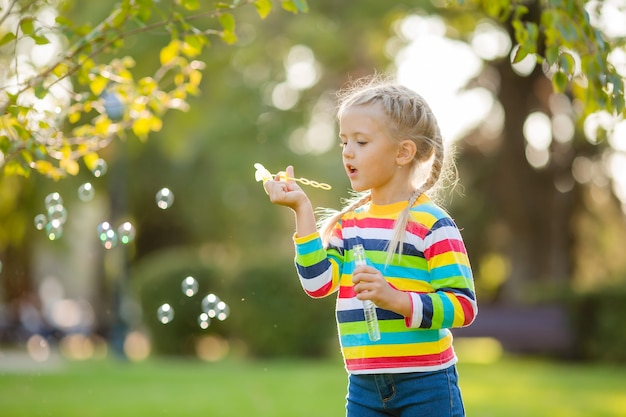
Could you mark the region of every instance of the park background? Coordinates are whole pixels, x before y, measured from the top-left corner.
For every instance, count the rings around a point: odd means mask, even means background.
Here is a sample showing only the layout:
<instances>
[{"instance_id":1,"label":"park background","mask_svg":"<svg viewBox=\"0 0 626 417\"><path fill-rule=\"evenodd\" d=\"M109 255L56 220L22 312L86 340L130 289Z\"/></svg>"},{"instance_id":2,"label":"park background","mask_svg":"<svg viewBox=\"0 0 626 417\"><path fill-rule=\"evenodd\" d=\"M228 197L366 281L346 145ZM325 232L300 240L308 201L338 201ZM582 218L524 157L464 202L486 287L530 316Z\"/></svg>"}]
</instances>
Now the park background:
<instances>
[{"instance_id":1,"label":"park background","mask_svg":"<svg viewBox=\"0 0 626 417\"><path fill-rule=\"evenodd\" d=\"M79 159L80 171L57 180L38 172L0 173L0 406L10 415L188 415L209 410L216 415L342 415L345 377L338 354L332 299L311 300L301 291L293 265L293 219L289 210L271 205L254 174L257 161L274 173L294 164L296 175L332 185L332 190L306 188L315 206L338 208L349 191L337 141L334 92L352 79L378 72L391 73L430 102L447 142L455 148L460 185L440 195L462 232L474 270L480 313L474 325L454 331L461 361L462 385L472 415L618 415L626 406L626 335L622 318L626 316L626 125L621 116L599 109L588 115L572 92L555 93L554 70L530 56L511 64L516 42L510 22L489 17L474 4L447 5L442 2L319 1L275 9L261 20L258 7L241 7L234 11L236 40L215 38L195 59L202 62L202 81L187 105L162 115L162 126L145 136L133 130L109 141L97 152L104 164L97 167ZM612 46L611 61L622 78L626 75L626 5L621 1L587 2L592 22ZM133 57L135 78L158 72L171 32L159 28L132 35L106 59ZM117 7L115 1L78 2L64 3L58 13L77 24L97 25ZM34 218L48 210L47 198L57 192L65 215L62 230L38 229ZM222 316L204 317L209 293L222 299ZM123 100L104 101L111 120L125 112ZM0 51L7 68L24 49L3 47ZM536 16L548 2L529 2L529 16ZM50 54L30 44L31 60ZM174 198L168 202L157 195L166 187ZM127 243L118 227L131 224ZM103 221L112 225L113 234L102 233ZM171 315L158 313L166 303ZM81 187L89 182L94 194ZM328 401L328 411L316 411ZM167 2L154 2L165 11Z\"/></svg>"}]
</instances>

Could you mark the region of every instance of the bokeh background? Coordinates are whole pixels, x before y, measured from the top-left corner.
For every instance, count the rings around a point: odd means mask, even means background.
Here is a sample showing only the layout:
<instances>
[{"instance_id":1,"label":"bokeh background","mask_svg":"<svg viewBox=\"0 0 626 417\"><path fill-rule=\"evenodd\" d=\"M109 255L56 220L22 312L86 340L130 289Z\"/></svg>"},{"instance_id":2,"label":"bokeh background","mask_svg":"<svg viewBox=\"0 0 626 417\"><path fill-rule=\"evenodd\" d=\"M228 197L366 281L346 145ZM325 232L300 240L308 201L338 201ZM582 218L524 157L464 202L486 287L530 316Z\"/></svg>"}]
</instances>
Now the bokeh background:
<instances>
[{"instance_id":1,"label":"bokeh background","mask_svg":"<svg viewBox=\"0 0 626 417\"><path fill-rule=\"evenodd\" d=\"M330 191L307 187L314 206L338 208L349 192L337 140L334 92L352 79L378 72L391 74L423 95L433 108L449 146L454 149L461 185L439 196L461 228L474 270L480 313L474 325L455 332L462 360L493 364L509 353L579 363L623 364L626 360L626 255L626 122L601 110L581 122L580 103L567 94L554 93L547 68L530 57L511 65L512 29L477 12L453 10L436 1L392 2L371 1L347 2L311 0L308 13L293 14L279 9L261 21L253 8L240 10L237 16L237 42L232 45L215 41L199 57L206 65L199 95L189 99L189 109L164 115L162 130L141 141L131 134L106 146L100 154L106 166L95 172L83 166L78 174L57 181L41 176L0 175L0 363L14 361L18 353L36 365L56 360L83 361L117 358L134 362L175 357L214 363L235 358L338 359L332 299L311 300L301 291L293 266L293 217L288 209L271 205L254 175L257 161L274 173L294 164L296 175L333 185ZM152 73L159 65L158 51L169 41L168 35L157 30L127 39L122 53L136 59L134 74ZM626 38L626 5L618 0L589 5L594 24L613 40ZM98 22L116 5L112 0L72 2L61 11L75 21ZM35 218L47 210L46 199L57 192L67 216L61 235L38 229ZM626 51L622 46L612 53L613 63L626 78ZM211 311L205 299L210 293L219 298ZM101 229L107 221L115 235ZM170 200L157 194L168 189Z\"/></svg>"}]
</instances>

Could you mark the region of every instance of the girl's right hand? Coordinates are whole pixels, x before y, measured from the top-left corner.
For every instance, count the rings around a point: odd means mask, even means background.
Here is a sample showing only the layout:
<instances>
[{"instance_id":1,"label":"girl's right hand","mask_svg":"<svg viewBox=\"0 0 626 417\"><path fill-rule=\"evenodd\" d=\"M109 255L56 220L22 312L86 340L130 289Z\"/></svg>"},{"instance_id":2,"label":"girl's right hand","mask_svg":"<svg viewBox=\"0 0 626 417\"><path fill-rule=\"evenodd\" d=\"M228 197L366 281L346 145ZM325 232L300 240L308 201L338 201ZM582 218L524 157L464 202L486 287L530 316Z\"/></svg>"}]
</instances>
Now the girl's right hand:
<instances>
[{"instance_id":1,"label":"girl's right hand","mask_svg":"<svg viewBox=\"0 0 626 417\"><path fill-rule=\"evenodd\" d=\"M268 194L271 202L278 205L286 206L296 211L304 204L311 205L308 197L295 181L289 179L285 180L281 179L279 175L277 175L274 180L264 182L264 187ZM293 166L288 166L286 169L286 178L294 178L294 170Z\"/></svg>"}]
</instances>

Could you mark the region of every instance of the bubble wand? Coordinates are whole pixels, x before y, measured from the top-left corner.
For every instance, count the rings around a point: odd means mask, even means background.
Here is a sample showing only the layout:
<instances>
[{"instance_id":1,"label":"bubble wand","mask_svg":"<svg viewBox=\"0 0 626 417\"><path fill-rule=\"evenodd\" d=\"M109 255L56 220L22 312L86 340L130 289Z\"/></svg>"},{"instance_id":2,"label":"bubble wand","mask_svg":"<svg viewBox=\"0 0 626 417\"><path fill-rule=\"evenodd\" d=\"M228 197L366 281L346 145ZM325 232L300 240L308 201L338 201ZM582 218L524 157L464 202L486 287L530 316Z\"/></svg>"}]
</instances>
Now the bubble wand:
<instances>
[{"instance_id":1,"label":"bubble wand","mask_svg":"<svg viewBox=\"0 0 626 417\"><path fill-rule=\"evenodd\" d=\"M288 177L285 171L281 171L277 174L273 174L268 170L260 163L255 163L254 166L256 169L255 176L256 182L261 181L264 183L272 180L277 176L284 181L290 180L298 182L304 185L307 185L324 190L330 190L332 187L328 184L308 179L303 177L297 178Z\"/></svg>"}]
</instances>

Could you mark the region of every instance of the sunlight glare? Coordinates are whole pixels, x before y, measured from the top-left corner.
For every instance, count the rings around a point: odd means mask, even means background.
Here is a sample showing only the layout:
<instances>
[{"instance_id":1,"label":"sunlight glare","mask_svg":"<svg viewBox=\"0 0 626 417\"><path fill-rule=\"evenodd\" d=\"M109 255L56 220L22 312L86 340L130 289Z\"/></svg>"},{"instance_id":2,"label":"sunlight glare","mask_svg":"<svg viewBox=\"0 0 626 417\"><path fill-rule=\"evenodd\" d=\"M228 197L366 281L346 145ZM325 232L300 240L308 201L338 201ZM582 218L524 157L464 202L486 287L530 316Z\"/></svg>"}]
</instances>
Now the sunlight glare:
<instances>
[{"instance_id":1,"label":"sunlight glare","mask_svg":"<svg viewBox=\"0 0 626 417\"><path fill-rule=\"evenodd\" d=\"M511 49L511 41L509 36L504 29L488 20L480 21L472 34L471 41L470 41L473 49L476 54L483 59L488 60L494 60L506 56Z\"/></svg>"},{"instance_id":2,"label":"sunlight glare","mask_svg":"<svg viewBox=\"0 0 626 417\"><path fill-rule=\"evenodd\" d=\"M465 89L468 80L476 76L482 71L483 65L482 61L466 43L445 38L445 24L442 31L438 19L413 15L406 18L400 26L405 37L411 40L396 56L397 78L400 83L414 90L424 97L437 117L444 138L449 141L458 140L470 129L478 125L487 115L493 104L493 98L490 92L485 89Z\"/></svg>"}]
</instances>

